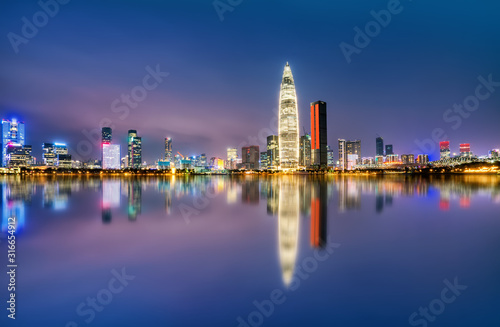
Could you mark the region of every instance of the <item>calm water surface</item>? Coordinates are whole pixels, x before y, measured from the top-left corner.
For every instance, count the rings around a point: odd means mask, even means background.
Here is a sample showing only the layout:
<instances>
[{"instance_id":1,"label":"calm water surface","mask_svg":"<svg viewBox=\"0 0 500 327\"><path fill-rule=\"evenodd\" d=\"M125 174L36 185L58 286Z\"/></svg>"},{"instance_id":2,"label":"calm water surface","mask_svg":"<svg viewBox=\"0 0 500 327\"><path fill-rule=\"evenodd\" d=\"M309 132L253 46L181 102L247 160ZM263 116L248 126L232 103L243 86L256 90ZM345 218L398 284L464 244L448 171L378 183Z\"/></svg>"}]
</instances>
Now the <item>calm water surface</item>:
<instances>
[{"instance_id":1,"label":"calm water surface","mask_svg":"<svg viewBox=\"0 0 500 327\"><path fill-rule=\"evenodd\" d=\"M83 177L25 178L17 176L2 176L0 180L0 194L2 205L2 232L0 238L0 262L4 271L7 263L7 221L10 216L17 218L17 309L15 322L6 318L7 282L6 273L0 274L2 326L305 326L500 326L500 176L468 176L419 178L399 177L309 177L305 176L247 177L214 176L208 177L122 178Z\"/></svg>"}]
</instances>

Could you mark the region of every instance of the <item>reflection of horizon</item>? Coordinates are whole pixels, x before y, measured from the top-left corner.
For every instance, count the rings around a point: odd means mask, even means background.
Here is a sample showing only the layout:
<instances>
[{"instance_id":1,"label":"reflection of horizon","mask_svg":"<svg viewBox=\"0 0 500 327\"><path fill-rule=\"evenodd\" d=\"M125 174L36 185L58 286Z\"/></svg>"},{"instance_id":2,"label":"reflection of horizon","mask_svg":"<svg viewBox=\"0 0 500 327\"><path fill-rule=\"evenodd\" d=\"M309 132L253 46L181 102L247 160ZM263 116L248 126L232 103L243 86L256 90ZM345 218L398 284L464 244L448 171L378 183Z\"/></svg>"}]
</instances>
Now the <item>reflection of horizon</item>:
<instances>
[{"instance_id":1,"label":"reflection of horizon","mask_svg":"<svg viewBox=\"0 0 500 327\"><path fill-rule=\"evenodd\" d=\"M299 192L298 185L292 177L287 177L280 178L279 185L278 225L279 251L283 282L287 286L289 285L293 277L298 248L299 226Z\"/></svg>"}]
</instances>

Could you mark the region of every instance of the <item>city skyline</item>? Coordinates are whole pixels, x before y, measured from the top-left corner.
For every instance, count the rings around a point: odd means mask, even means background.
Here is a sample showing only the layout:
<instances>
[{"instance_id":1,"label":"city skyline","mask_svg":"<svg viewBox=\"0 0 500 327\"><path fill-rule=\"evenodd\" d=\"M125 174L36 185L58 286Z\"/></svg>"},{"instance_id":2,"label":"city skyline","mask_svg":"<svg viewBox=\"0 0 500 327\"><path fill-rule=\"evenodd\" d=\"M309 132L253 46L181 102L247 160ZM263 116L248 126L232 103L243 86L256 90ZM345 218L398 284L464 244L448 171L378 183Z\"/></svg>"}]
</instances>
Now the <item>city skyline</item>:
<instances>
[{"instance_id":1,"label":"city skyline","mask_svg":"<svg viewBox=\"0 0 500 327\"><path fill-rule=\"evenodd\" d=\"M386 4L364 1L354 4L326 4L318 2L268 5L264 14L259 4L242 4L220 21L211 4L198 1L190 5L182 3L171 4L151 3L147 6L132 3L100 10L94 2L71 3L60 8L58 15L15 54L7 38L0 45L0 53L4 66L0 76L4 86L0 91L0 114L7 119L17 117L33 127L27 135L36 157L42 154L36 142L63 142L75 147L91 130L100 130L99 121L108 117L117 136L114 140L125 149L127 130L136 128L143 137L145 160L152 163L166 136L172 137L188 155L206 152L223 158L225 149L258 137L260 130L271 126L277 115L278 79L287 60L293 67L298 90L299 122L308 122L308 103L321 99L329 104L328 127L328 144L334 147L338 138L370 140L378 133L404 153L415 152L415 140L431 139L434 128L441 128L453 143L470 142L480 154L498 146L499 133L495 123L500 118L498 90L480 104L476 112L465 112L459 127L456 112L449 115L451 122L444 121L443 115L475 93L479 77L500 81L500 69L498 65L498 21L491 6L499 5L452 3L453 17L444 2L430 10L422 3L404 3L402 12L359 54L352 55L352 63L347 63L339 47L340 42L353 43L354 27L362 26L371 19L370 10L381 10ZM114 101L141 84L144 77L158 70L160 75L155 89L148 91L146 98L128 111L111 111ZM4 3L2 21L6 32L20 33L23 15L29 17L41 8L35 3ZM320 14L314 25L302 24L296 17L290 29L274 29L269 26L290 26L287 19L301 12ZM461 14L472 17L469 26L452 18ZM200 21L188 23L192 8L197 8ZM414 28L415 21L430 20L436 25ZM324 51L310 51L312 44L322 44ZM130 27L127 17L136 17L139 23ZM201 75L206 82L193 85L192 80ZM99 147L93 146L91 157L99 158ZM439 156L439 148L436 143L433 159ZM401 38L407 33L413 34L411 39ZM255 16L262 22L254 27ZM342 11L357 14L343 16ZM245 70L245 78L241 79L241 69ZM96 33L102 40L95 42ZM236 37L243 32L246 38ZM118 14L110 18L110 11Z\"/></svg>"}]
</instances>

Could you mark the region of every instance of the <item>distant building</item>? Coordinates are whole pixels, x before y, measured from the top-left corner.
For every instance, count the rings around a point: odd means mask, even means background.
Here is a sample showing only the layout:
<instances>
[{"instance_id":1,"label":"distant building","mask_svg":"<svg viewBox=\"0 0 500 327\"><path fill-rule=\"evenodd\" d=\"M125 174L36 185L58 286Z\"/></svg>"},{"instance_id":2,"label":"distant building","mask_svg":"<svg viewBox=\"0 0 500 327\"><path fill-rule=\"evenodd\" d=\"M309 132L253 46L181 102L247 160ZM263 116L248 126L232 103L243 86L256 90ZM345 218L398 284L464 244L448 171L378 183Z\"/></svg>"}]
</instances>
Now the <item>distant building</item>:
<instances>
[{"instance_id":1,"label":"distant building","mask_svg":"<svg viewBox=\"0 0 500 327\"><path fill-rule=\"evenodd\" d=\"M11 122L10 120L2 119L1 134L2 132L1 141L1 166L7 166L7 146L13 143L21 146L21 147L25 145L25 126L24 122L19 122L14 119Z\"/></svg>"},{"instance_id":2,"label":"distant building","mask_svg":"<svg viewBox=\"0 0 500 327\"><path fill-rule=\"evenodd\" d=\"M43 153L43 160L45 165L51 167L55 167L60 165L61 161L63 165L67 165L68 157L65 156L68 155L68 149L65 143L44 143L42 147ZM65 157L58 158L63 155ZM70 162L71 161L71 157L69 157Z\"/></svg>"},{"instance_id":3,"label":"distant building","mask_svg":"<svg viewBox=\"0 0 500 327\"><path fill-rule=\"evenodd\" d=\"M72 168L72 156L69 154L59 154L58 157L57 161L57 165L59 168L70 169Z\"/></svg>"},{"instance_id":4,"label":"distant building","mask_svg":"<svg viewBox=\"0 0 500 327\"><path fill-rule=\"evenodd\" d=\"M260 154L259 150L259 146L258 146L253 145L253 146L242 147L242 163L244 168L248 170L255 170L259 169L259 159Z\"/></svg>"},{"instance_id":5,"label":"distant building","mask_svg":"<svg viewBox=\"0 0 500 327\"><path fill-rule=\"evenodd\" d=\"M267 151L263 151L265 152L260 152L260 169L265 170L268 168L268 164Z\"/></svg>"},{"instance_id":6,"label":"distant building","mask_svg":"<svg viewBox=\"0 0 500 327\"><path fill-rule=\"evenodd\" d=\"M460 144L460 156L472 156L471 148L469 143L464 143Z\"/></svg>"},{"instance_id":7,"label":"distant building","mask_svg":"<svg viewBox=\"0 0 500 327\"><path fill-rule=\"evenodd\" d=\"M347 168L347 159L346 144L346 140L344 139L338 139L338 158L339 164L338 168L342 170L346 170Z\"/></svg>"},{"instance_id":8,"label":"distant building","mask_svg":"<svg viewBox=\"0 0 500 327\"><path fill-rule=\"evenodd\" d=\"M102 144L111 144L112 140L112 131L111 127L103 127L102 130Z\"/></svg>"},{"instance_id":9,"label":"distant building","mask_svg":"<svg viewBox=\"0 0 500 327\"><path fill-rule=\"evenodd\" d=\"M391 144L387 144L385 147L385 153L386 157L388 155L390 155L394 154L393 149L393 145Z\"/></svg>"},{"instance_id":10,"label":"distant building","mask_svg":"<svg viewBox=\"0 0 500 327\"><path fill-rule=\"evenodd\" d=\"M13 143L11 142L6 145L6 166L10 168L15 167L30 167L33 163L33 158L31 154L32 150L32 145L22 145L18 143Z\"/></svg>"},{"instance_id":11,"label":"distant building","mask_svg":"<svg viewBox=\"0 0 500 327\"><path fill-rule=\"evenodd\" d=\"M142 138L137 136L137 130L128 130L128 167L134 169L140 169L142 166Z\"/></svg>"},{"instance_id":12,"label":"distant building","mask_svg":"<svg viewBox=\"0 0 500 327\"><path fill-rule=\"evenodd\" d=\"M356 155L358 156L358 160L361 159L361 141L359 140L355 140L353 141L347 141L346 143L346 147L347 155Z\"/></svg>"},{"instance_id":13,"label":"distant building","mask_svg":"<svg viewBox=\"0 0 500 327\"><path fill-rule=\"evenodd\" d=\"M376 140L376 156L384 156L384 142L382 137L377 137Z\"/></svg>"},{"instance_id":14,"label":"distant building","mask_svg":"<svg viewBox=\"0 0 500 327\"><path fill-rule=\"evenodd\" d=\"M172 138L168 137L166 137L165 140L165 153L164 157L165 161L171 162L173 160L172 151Z\"/></svg>"},{"instance_id":15,"label":"distant building","mask_svg":"<svg viewBox=\"0 0 500 327\"><path fill-rule=\"evenodd\" d=\"M395 154L390 154L386 156L386 162L391 163L395 163L399 162L399 155Z\"/></svg>"},{"instance_id":16,"label":"distant building","mask_svg":"<svg viewBox=\"0 0 500 327\"><path fill-rule=\"evenodd\" d=\"M375 161L373 157L365 157L361 159L361 163L364 165L374 165L375 163Z\"/></svg>"},{"instance_id":17,"label":"distant building","mask_svg":"<svg viewBox=\"0 0 500 327\"><path fill-rule=\"evenodd\" d=\"M380 165L384 163L384 156L382 155L377 155L375 158L375 163L376 165Z\"/></svg>"},{"instance_id":18,"label":"distant building","mask_svg":"<svg viewBox=\"0 0 500 327\"><path fill-rule=\"evenodd\" d=\"M268 169L278 169L279 167L279 137L276 135L271 135L267 137L267 149L268 165Z\"/></svg>"},{"instance_id":19,"label":"distant building","mask_svg":"<svg viewBox=\"0 0 500 327\"><path fill-rule=\"evenodd\" d=\"M327 145L327 162L328 168L333 168L335 166L334 151L334 150L330 148L331 147Z\"/></svg>"},{"instance_id":20,"label":"distant building","mask_svg":"<svg viewBox=\"0 0 500 327\"><path fill-rule=\"evenodd\" d=\"M102 169L120 169L121 165L120 160L120 145L116 144L104 144L102 145L103 151Z\"/></svg>"},{"instance_id":21,"label":"distant building","mask_svg":"<svg viewBox=\"0 0 500 327\"><path fill-rule=\"evenodd\" d=\"M356 154L348 154L347 157L347 169L349 170L353 170L356 165L357 165L359 158L360 157Z\"/></svg>"},{"instance_id":22,"label":"distant building","mask_svg":"<svg viewBox=\"0 0 500 327\"><path fill-rule=\"evenodd\" d=\"M236 159L238 159L238 152L237 148L228 148L227 151L227 160L226 169L236 169Z\"/></svg>"},{"instance_id":23,"label":"distant building","mask_svg":"<svg viewBox=\"0 0 500 327\"><path fill-rule=\"evenodd\" d=\"M311 126L311 165L319 169L324 169L328 167L327 148L327 107L326 102L320 101L312 102L310 106Z\"/></svg>"},{"instance_id":24,"label":"distant building","mask_svg":"<svg viewBox=\"0 0 500 327\"><path fill-rule=\"evenodd\" d=\"M420 164L427 164L429 161L428 155L426 154L419 154L417 157L417 162Z\"/></svg>"},{"instance_id":25,"label":"distant building","mask_svg":"<svg viewBox=\"0 0 500 327\"><path fill-rule=\"evenodd\" d=\"M413 154L402 154L401 156L401 160L403 164L413 164L415 163L415 159Z\"/></svg>"},{"instance_id":26,"label":"distant building","mask_svg":"<svg viewBox=\"0 0 500 327\"><path fill-rule=\"evenodd\" d=\"M299 166L302 167L309 167L311 164L311 136L308 134L304 134L306 135L301 136L299 144Z\"/></svg>"},{"instance_id":27,"label":"distant building","mask_svg":"<svg viewBox=\"0 0 500 327\"><path fill-rule=\"evenodd\" d=\"M450 157L450 142L448 141L443 141L441 142L440 143L440 159L449 159Z\"/></svg>"},{"instance_id":28,"label":"distant building","mask_svg":"<svg viewBox=\"0 0 500 327\"><path fill-rule=\"evenodd\" d=\"M489 156L489 158L496 159L498 159L500 156L500 149L493 149L491 150L490 150L488 154Z\"/></svg>"}]
</instances>

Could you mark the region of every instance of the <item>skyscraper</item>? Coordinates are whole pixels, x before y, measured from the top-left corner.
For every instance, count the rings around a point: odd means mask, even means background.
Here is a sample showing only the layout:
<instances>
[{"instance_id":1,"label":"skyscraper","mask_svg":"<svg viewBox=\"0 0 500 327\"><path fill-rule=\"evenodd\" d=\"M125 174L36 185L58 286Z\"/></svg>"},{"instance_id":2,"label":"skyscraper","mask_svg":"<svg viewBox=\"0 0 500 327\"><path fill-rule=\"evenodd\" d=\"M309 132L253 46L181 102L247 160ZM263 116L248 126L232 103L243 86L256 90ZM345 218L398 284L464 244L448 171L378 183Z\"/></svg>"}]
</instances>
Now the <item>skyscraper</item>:
<instances>
[{"instance_id":1,"label":"skyscraper","mask_svg":"<svg viewBox=\"0 0 500 327\"><path fill-rule=\"evenodd\" d=\"M287 61L283 74L280 92L279 111L279 156L280 164L279 168L285 170L298 168L299 156L299 132L298 128L299 124L297 100L292 71Z\"/></svg>"},{"instance_id":2,"label":"skyscraper","mask_svg":"<svg viewBox=\"0 0 500 327\"><path fill-rule=\"evenodd\" d=\"M259 146L254 145L252 146L243 147L242 150L242 164L244 165L245 169L251 170L252 169L259 169L259 159L260 154L259 150Z\"/></svg>"},{"instance_id":3,"label":"skyscraper","mask_svg":"<svg viewBox=\"0 0 500 327\"><path fill-rule=\"evenodd\" d=\"M450 158L450 142L448 141L443 141L441 142L440 143L440 159L446 159Z\"/></svg>"},{"instance_id":4,"label":"skyscraper","mask_svg":"<svg viewBox=\"0 0 500 327\"><path fill-rule=\"evenodd\" d=\"M311 165L317 168L321 169L325 169L327 166L327 148L326 150L327 142L327 107L325 102L321 101L317 101L312 103L311 104L310 112L311 116Z\"/></svg>"},{"instance_id":5,"label":"skyscraper","mask_svg":"<svg viewBox=\"0 0 500 327\"><path fill-rule=\"evenodd\" d=\"M142 165L142 138L137 136L137 130L128 130L128 167L134 169L140 169Z\"/></svg>"},{"instance_id":6,"label":"skyscraper","mask_svg":"<svg viewBox=\"0 0 500 327\"><path fill-rule=\"evenodd\" d=\"M355 140L353 141L347 141L346 143L346 147L347 155L357 155L359 160L360 158L361 160L361 141L359 140Z\"/></svg>"},{"instance_id":7,"label":"skyscraper","mask_svg":"<svg viewBox=\"0 0 500 327\"><path fill-rule=\"evenodd\" d=\"M393 145L391 144L387 144L385 147L385 153L386 157L388 155L392 155L394 154L393 149Z\"/></svg>"},{"instance_id":8,"label":"skyscraper","mask_svg":"<svg viewBox=\"0 0 500 327\"><path fill-rule=\"evenodd\" d=\"M339 169L343 170L347 169L347 161L346 144L346 140L344 139L338 139L338 143L339 159Z\"/></svg>"},{"instance_id":9,"label":"skyscraper","mask_svg":"<svg viewBox=\"0 0 500 327\"><path fill-rule=\"evenodd\" d=\"M105 143L102 145L103 149L103 153L102 168L105 169L120 169L120 145L116 144L107 144Z\"/></svg>"},{"instance_id":10,"label":"skyscraper","mask_svg":"<svg viewBox=\"0 0 500 327\"><path fill-rule=\"evenodd\" d=\"M384 156L384 142L382 137L377 137L376 140L376 156Z\"/></svg>"},{"instance_id":11,"label":"skyscraper","mask_svg":"<svg viewBox=\"0 0 500 327\"><path fill-rule=\"evenodd\" d=\"M111 127L103 127L102 130L102 144L111 144L112 138L112 131Z\"/></svg>"},{"instance_id":12,"label":"skyscraper","mask_svg":"<svg viewBox=\"0 0 500 327\"><path fill-rule=\"evenodd\" d=\"M172 138L168 137L166 137L165 140L165 161L172 162L173 158L172 153Z\"/></svg>"},{"instance_id":13,"label":"skyscraper","mask_svg":"<svg viewBox=\"0 0 500 327\"><path fill-rule=\"evenodd\" d=\"M268 169L268 162L267 151L262 151L264 152L260 152L260 169Z\"/></svg>"},{"instance_id":14,"label":"skyscraper","mask_svg":"<svg viewBox=\"0 0 500 327\"><path fill-rule=\"evenodd\" d=\"M268 169L278 169L279 167L279 137L276 135L271 135L267 137L267 151L268 165Z\"/></svg>"},{"instance_id":15,"label":"skyscraper","mask_svg":"<svg viewBox=\"0 0 500 327\"><path fill-rule=\"evenodd\" d=\"M15 118L11 121L2 118L2 137L1 142L2 140L1 146L2 150L1 154L2 154L1 166L7 166L7 146L10 143L14 143L21 147L25 145L25 127L24 122L18 122Z\"/></svg>"},{"instance_id":16,"label":"skyscraper","mask_svg":"<svg viewBox=\"0 0 500 327\"><path fill-rule=\"evenodd\" d=\"M464 143L460 144L460 156L470 156L472 155L469 143Z\"/></svg>"},{"instance_id":17,"label":"skyscraper","mask_svg":"<svg viewBox=\"0 0 500 327\"><path fill-rule=\"evenodd\" d=\"M309 167L311 164L311 135L307 134L306 134L300 137L300 139L299 150L300 148L299 155L299 166L304 167Z\"/></svg>"}]
</instances>

